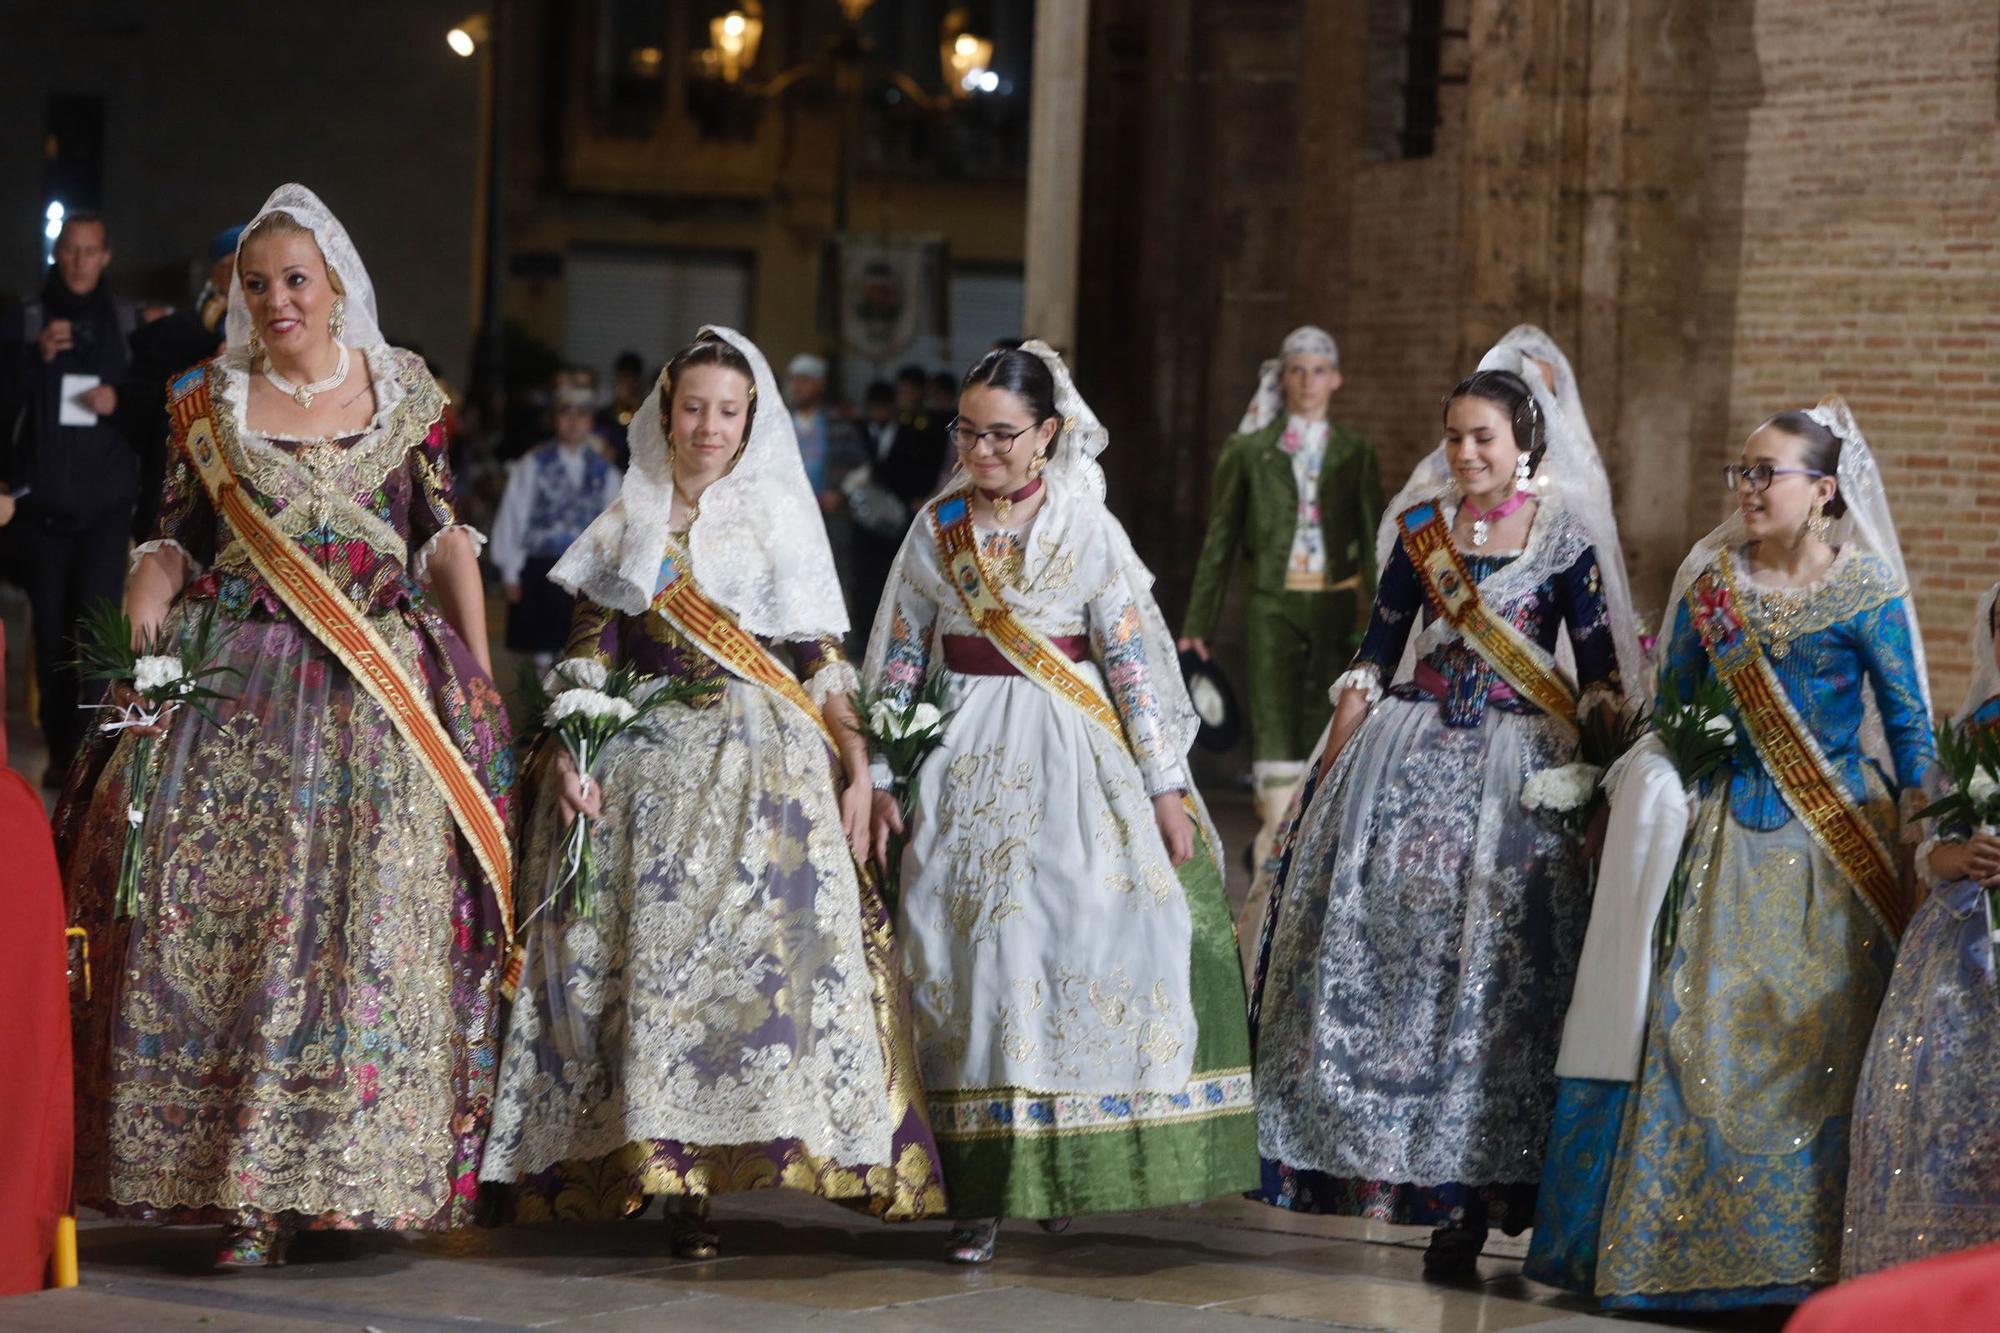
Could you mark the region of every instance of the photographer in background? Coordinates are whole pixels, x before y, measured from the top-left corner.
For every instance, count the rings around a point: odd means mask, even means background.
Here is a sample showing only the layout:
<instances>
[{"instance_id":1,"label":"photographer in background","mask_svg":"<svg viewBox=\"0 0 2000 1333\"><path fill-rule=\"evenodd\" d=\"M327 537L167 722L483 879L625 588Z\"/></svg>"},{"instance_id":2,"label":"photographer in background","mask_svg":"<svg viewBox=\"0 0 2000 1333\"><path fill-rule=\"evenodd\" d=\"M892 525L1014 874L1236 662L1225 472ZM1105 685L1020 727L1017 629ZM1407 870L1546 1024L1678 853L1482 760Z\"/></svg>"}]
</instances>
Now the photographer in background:
<instances>
[{"instance_id":1,"label":"photographer in background","mask_svg":"<svg viewBox=\"0 0 2000 1333\"><path fill-rule=\"evenodd\" d=\"M122 594L131 519L139 484L138 457L118 423L119 389L131 367L130 340L140 321L136 307L114 298L102 280L113 255L107 224L95 213L77 212L65 219L55 247L55 260L39 296L0 317L0 491L0 520L11 520L31 608L42 728L51 760L42 785L57 787L85 732L80 681L72 665L75 625L86 607L99 598L117 600Z\"/></svg>"}]
</instances>

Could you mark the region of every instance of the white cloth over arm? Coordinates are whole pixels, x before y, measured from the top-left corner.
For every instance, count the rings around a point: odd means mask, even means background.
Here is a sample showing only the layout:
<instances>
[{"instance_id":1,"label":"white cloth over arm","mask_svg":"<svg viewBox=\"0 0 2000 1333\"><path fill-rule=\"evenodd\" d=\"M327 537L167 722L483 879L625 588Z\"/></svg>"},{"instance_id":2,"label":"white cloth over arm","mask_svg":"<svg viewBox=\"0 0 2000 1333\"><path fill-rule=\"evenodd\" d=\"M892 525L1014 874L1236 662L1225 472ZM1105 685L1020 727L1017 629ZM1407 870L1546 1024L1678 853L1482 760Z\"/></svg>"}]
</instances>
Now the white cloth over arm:
<instances>
[{"instance_id":1,"label":"white cloth over arm","mask_svg":"<svg viewBox=\"0 0 2000 1333\"><path fill-rule=\"evenodd\" d=\"M1610 816L1590 918L1556 1065L1557 1076L1631 1082L1639 1073L1652 979L1654 925L1678 862L1687 829L1689 801L1679 773L1656 735L1649 734L1614 765L1609 776Z\"/></svg>"}]
</instances>

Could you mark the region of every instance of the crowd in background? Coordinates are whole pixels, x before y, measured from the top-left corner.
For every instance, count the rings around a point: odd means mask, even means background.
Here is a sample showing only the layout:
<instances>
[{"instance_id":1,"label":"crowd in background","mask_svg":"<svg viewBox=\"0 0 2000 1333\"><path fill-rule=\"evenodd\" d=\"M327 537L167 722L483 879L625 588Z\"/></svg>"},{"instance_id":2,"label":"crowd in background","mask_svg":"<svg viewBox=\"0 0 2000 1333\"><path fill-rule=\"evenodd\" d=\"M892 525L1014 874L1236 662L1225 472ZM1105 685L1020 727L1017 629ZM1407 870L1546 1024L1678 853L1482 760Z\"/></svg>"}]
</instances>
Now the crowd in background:
<instances>
[{"instance_id":1,"label":"crowd in background","mask_svg":"<svg viewBox=\"0 0 2000 1333\"><path fill-rule=\"evenodd\" d=\"M30 609L38 721L49 748L44 786L56 787L83 738L85 693L72 664L75 628L89 605L119 599L131 543L147 539L157 519L167 439L165 390L170 376L213 355L221 348L239 226L223 229L191 269L200 277L184 307L122 300L112 277L113 232L102 215L74 211L64 220L41 290L0 310L0 581L24 590ZM618 355L606 384L595 367L562 364L552 375L515 375L507 386L504 409L490 429L447 383L452 462L470 519L495 535L486 560L509 605L508 647L540 660L558 652L569 600L545 579L556 555L617 493L617 479L629 462L626 432L656 373L640 350ZM897 547L916 506L936 492L952 468L947 432L958 394L957 376L913 363L868 384L859 404L831 392L826 358L801 352L787 365L783 388L846 589L857 651L864 640Z\"/></svg>"}]
</instances>

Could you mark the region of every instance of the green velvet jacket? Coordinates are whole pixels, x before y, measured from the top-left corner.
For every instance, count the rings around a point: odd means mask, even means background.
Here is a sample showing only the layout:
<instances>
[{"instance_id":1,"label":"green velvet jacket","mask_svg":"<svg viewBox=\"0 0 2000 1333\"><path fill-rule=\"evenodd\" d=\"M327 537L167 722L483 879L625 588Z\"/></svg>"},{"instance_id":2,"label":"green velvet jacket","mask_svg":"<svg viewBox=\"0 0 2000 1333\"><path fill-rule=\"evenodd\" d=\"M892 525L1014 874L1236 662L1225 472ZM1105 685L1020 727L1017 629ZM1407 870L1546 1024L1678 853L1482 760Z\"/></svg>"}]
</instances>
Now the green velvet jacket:
<instances>
[{"instance_id":1,"label":"green velvet jacket","mask_svg":"<svg viewBox=\"0 0 2000 1333\"><path fill-rule=\"evenodd\" d=\"M1223 445L1211 485L1209 523L1182 632L1189 637L1208 638L1216 627L1239 549L1249 562L1253 593L1282 593L1296 525L1298 492L1290 457L1278 446L1288 419L1283 414L1259 432L1233 435ZM1319 478L1320 513L1326 548L1326 579L1333 585L1359 574L1363 578L1359 606L1371 604L1376 585L1375 534L1383 504L1378 457L1367 439L1337 423L1332 423Z\"/></svg>"}]
</instances>

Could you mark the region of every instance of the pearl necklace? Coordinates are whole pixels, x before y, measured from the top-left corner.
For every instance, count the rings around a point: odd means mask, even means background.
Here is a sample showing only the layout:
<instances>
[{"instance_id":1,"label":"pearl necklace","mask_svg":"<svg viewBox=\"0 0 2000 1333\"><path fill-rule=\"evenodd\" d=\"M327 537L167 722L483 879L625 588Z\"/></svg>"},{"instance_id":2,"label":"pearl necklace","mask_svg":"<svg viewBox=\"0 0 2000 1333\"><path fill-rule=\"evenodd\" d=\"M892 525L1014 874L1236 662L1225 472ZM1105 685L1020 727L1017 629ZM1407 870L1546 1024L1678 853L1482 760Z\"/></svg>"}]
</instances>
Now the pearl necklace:
<instances>
[{"instance_id":1,"label":"pearl necklace","mask_svg":"<svg viewBox=\"0 0 2000 1333\"><path fill-rule=\"evenodd\" d=\"M295 384L275 371L268 353L264 356L262 371L264 378L278 391L289 396L303 409L309 409L317 396L340 386L348 376L350 368L350 351L346 344L337 342L338 356L336 368L327 378L305 384Z\"/></svg>"},{"instance_id":2,"label":"pearl necklace","mask_svg":"<svg viewBox=\"0 0 2000 1333\"><path fill-rule=\"evenodd\" d=\"M1503 519L1517 511L1533 496L1531 491L1517 490L1505 501L1489 509L1482 511L1467 496L1463 502L1463 510L1474 519L1472 539L1475 547L1483 547L1489 539L1491 521Z\"/></svg>"}]
</instances>

